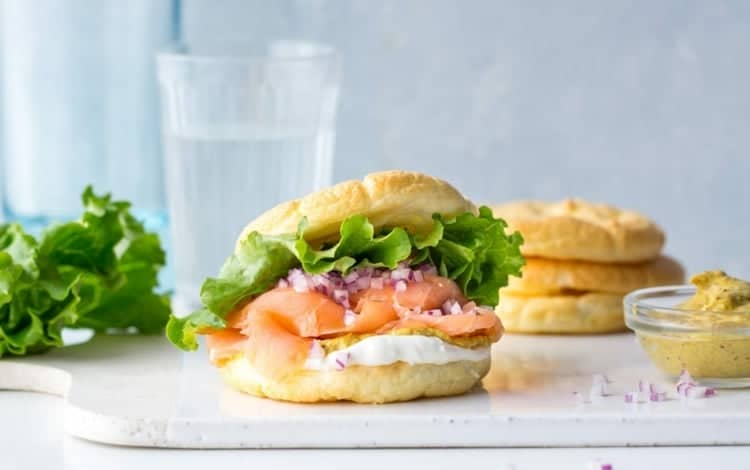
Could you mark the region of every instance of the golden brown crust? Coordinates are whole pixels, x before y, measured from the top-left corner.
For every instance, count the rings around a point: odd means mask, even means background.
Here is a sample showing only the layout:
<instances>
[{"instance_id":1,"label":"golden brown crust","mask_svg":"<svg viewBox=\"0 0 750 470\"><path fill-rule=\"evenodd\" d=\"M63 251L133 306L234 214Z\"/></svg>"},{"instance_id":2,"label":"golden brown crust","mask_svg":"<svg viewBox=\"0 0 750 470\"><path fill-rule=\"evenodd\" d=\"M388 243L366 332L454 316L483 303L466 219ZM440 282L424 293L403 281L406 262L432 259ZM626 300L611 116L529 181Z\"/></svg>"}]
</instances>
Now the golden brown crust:
<instances>
[{"instance_id":1,"label":"golden brown crust","mask_svg":"<svg viewBox=\"0 0 750 470\"><path fill-rule=\"evenodd\" d=\"M520 296L503 293L496 311L500 317L507 332L524 333L563 333L584 334L617 332L626 330L623 315L622 296L613 294L587 293L576 295L536 296Z\"/></svg>"},{"instance_id":2,"label":"golden brown crust","mask_svg":"<svg viewBox=\"0 0 750 470\"><path fill-rule=\"evenodd\" d=\"M541 258L527 258L522 278L511 277L508 286L503 292L525 295L550 295L576 291L588 291L623 294L640 288L684 283L684 270L677 261L669 257L662 256L652 261L630 264L597 263L571 260L557 260Z\"/></svg>"},{"instance_id":3,"label":"golden brown crust","mask_svg":"<svg viewBox=\"0 0 750 470\"><path fill-rule=\"evenodd\" d=\"M577 199L567 199L557 202L519 201L493 207L494 215L506 219L511 230L521 231L525 241L521 248L523 255L559 259L574 259L601 262L636 262L648 260L657 257L664 243L664 233L655 223L639 213L602 204L596 204Z\"/></svg>"},{"instance_id":4,"label":"golden brown crust","mask_svg":"<svg viewBox=\"0 0 750 470\"><path fill-rule=\"evenodd\" d=\"M225 381L237 390L257 396L287 401L308 403L345 400L363 403L384 403L411 400L422 397L435 397L462 394L474 387L489 371L490 358L480 361L459 361L441 365L433 364L419 364L411 365L401 362L383 366L368 367L364 366L352 366L340 371L323 371L305 370L281 379L271 379L259 376L245 357L240 355L220 366L220 371Z\"/></svg>"},{"instance_id":5,"label":"golden brown crust","mask_svg":"<svg viewBox=\"0 0 750 470\"><path fill-rule=\"evenodd\" d=\"M354 180L343 182L301 198L283 203L269 210L248 224L237 241L243 240L252 230L271 235L295 233L302 216L307 217L308 225L304 237L312 243L337 239L341 222L351 215L360 214L367 216L376 228L391 226L403 227L412 232L427 230L432 227L432 214L437 213L450 216L466 212L476 212L475 206L451 185L442 180L420 173L400 171L386 171L367 175L362 181Z\"/></svg>"}]
</instances>

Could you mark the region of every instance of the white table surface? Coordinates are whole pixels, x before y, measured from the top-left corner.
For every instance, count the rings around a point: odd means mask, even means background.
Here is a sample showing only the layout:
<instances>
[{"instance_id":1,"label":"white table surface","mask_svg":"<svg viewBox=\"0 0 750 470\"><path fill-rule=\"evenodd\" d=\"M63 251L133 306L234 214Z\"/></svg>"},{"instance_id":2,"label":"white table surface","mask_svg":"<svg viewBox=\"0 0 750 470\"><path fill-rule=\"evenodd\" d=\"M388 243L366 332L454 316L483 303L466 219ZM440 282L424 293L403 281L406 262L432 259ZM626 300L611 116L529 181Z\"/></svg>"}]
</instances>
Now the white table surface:
<instances>
[{"instance_id":1,"label":"white table surface","mask_svg":"<svg viewBox=\"0 0 750 470\"><path fill-rule=\"evenodd\" d=\"M304 468L308 470L355 467L359 470L399 468L459 469L467 465L502 470L516 470L550 468L558 470L576 469L587 470L593 461L610 462L615 470L640 470L676 468L685 469L700 469L719 468L726 470L750 468L750 447L617 448L573 449L443 449L329 450L286 450L194 451L113 447L95 444L65 436L63 432L63 400L57 397L25 392L0 392L0 469L40 469L49 470L118 469L141 470L178 468L182 470L220 468L224 470L235 469L272 468L282 470L288 468Z\"/></svg>"},{"instance_id":2,"label":"white table surface","mask_svg":"<svg viewBox=\"0 0 750 470\"><path fill-rule=\"evenodd\" d=\"M191 449L296 448L482 447L541 447L613 446L750 445L750 391L725 389L709 400L683 401L674 396L673 381L659 374L629 334L596 337L552 337L508 336L493 349L493 367L483 382L483 388L459 397L418 401L381 407L334 404L315 406L284 404L244 395L225 386L203 353L181 353L160 337L130 336L99 336L87 343L59 349L44 355L0 361L0 389L34 390L61 395L67 393L65 431L70 435L105 444ZM624 404L623 395L638 384L643 379L668 392L668 400L662 403ZM593 374L604 373L610 378L609 395L580 404L571 392L589 393Z\"/></svg>"}]
</instances>

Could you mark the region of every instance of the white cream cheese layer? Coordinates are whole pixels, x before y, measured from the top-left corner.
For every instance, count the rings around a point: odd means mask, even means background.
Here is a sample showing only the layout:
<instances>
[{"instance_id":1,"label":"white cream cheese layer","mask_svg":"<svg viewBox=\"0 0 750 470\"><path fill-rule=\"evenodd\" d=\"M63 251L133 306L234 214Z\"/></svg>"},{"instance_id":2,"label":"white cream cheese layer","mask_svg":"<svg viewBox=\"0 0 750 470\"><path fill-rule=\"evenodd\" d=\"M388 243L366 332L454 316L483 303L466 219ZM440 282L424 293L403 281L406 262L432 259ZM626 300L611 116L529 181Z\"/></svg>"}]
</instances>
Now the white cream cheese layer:
<instances>
[{"instance_id":1,"label":"white cream cheese layer","mask_svg":"<svg viewBox=\"0 0 750 470\"><path fill-rule=\"evenodd\" d=\"M378 366L402 362L410 364L443 364L459 361L480 361L489 357L491 348L487 347L473 349L463 348L447 343L436 337L413 335L378 335L366 338L349 347L324 355L313 355L305 362L305 368L315 370L339 370L349 365Z\"/></svg>"}]
</instances>

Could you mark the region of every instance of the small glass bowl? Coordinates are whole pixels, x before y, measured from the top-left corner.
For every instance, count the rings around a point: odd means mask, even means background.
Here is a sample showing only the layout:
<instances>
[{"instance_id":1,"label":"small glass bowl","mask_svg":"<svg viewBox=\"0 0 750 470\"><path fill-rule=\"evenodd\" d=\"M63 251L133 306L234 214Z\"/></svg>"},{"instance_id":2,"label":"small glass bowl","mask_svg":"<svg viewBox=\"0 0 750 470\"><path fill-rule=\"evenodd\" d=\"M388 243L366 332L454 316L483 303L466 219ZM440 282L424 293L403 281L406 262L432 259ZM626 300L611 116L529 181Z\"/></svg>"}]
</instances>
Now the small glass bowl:
<instances>
[{"instance_id":1,"label":"small glass bowl","mask_svg":"<svg viewBox=\"0 0 750 470\"><path fill-rule=\"evenodd\" d=\"M677 377L684 368L703 385L723 388L737 388L750 387L750 313L700 311L683 309L677 307L696 293L694 286L666 286L636 290L624 297L625 322L635 332L641 345L656 366L669 376Z\"/></svg>"}]
</instances>

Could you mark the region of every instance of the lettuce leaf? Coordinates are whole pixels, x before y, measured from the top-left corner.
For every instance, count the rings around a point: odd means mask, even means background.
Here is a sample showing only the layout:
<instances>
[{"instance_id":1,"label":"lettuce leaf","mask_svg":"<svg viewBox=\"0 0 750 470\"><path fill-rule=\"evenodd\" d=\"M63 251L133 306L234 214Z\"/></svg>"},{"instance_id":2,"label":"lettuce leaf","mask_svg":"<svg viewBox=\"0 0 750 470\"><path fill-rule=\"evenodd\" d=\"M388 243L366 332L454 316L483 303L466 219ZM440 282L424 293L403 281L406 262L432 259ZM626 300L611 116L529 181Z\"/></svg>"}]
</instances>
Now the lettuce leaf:
<instances>
[{"instance_id":1,"label":"lettuce leaf","mask_svg":"<svg viewBox=\"0 0 750 470\"><path fill-rule=\"evenodd\" d=\"M164 328L170 313L168 296L156 293L158 272L165 265L165 254L156 235L145 231L143 225L129 213L129 203L111 200L109 195L97 196L89 186L83 193L84 212L80 220L51 226L42 235L39 241L24 232L19 224L0 225L0 355L21 355L38 352L62 345L61 333L62 327L87 327L98 331L133 328L142 333L158 333Z\"/></svg>"},{"instance_id":2,"label":"lettuce leaf","mask_svg":"<svg viewBox=\"0 0 750 470\"><path fill-rule=\"evenodd\" d=\"M295 257L307 273L318 274L333 271L347 272L355 266L366 266L394 268L402 261L407 259L411 255L412 247L408 233L402 228L394 228L376 236L374 227L365 216L355 215L344 220L340 228L340 238L338 243L326 249L315 250L303 237L307 222L304 218L300 224L296 238L292 240L287 237L281 237L287 248Z\"/></svg>"},{"instance_id":3,"label":"lettuce leaf","mask_svg":"<svg viewBox=\"0 0 750 470\"><path fill-rule=\"evenodd\" d=\"M265 237L253 231L244 241L237 252L230 257L225 263L216 279L207 279L201 288L201 299L209 311L216 313L222 317L239 304L252 297L269 289L280 278L286 275L291 266L297 265L297 260L287 247L286 243L275 237Z\"/></svg>"},{"instance_id":4,"label":"lettuce leaf","mask_svg":"<svg viewBox=\"0 0 750 470\"><path fill-rule=\"evenodd\" d=\"M489 208L481 207L478 215L467 213L447 220L436 213L433 228L426 234L411 235L399 227L385 229L376 234L374 227L364 215L354 215L343 221L339 231L340 237L337 243L316 249L303 238L307 220L301 221L296 235L268 236L253 232L239 244L237 251L226 261L217 278L207 279L201 288L201 299L205 307L185 318L171 318L167 327L167 336L172 343L185 350L194 350L197 346L195 335L200 332L224 327L227 314L253 297L269 289L292 268L300 266L308 273L317 274L332 271L347 272L356 267L373 266L393 269L401 262L407 261L413 264L429 262L437 266L441 274L456 281L469 298L483 305L496 305L498 301L498 290L507 284L509 275L519 276L524 260L520 253L521 235L517 232L509 235L505 233L506 223L501 219L494 218Z\"/></svg>"},{"instance_id":5,"label":"lettuce leaf","mask_svg":"<svg viewBox=\"0 0 750 470\"><path fill-rule=\"evenodd\" d=\"M65 320L69 318L78 301L72 290L72 285L76 278L65 280L50 275L38 265L37 241L25 232L19 224L0 225L0 357L6 354L20 355L44 350L52 346L61 344L60 331Z\"/></svg>"},{"instance_id":6,"label":"lettuce leaf","mask_svg":"<svg viewBox=\"0 0 750 470\"><path fill-rule=\"evenodd\" d=\"M525 261L520 252L520 247L524 240L518 231L509 235L505 234L506 223L501 219L495 219L490 209L484 206L479 209L479 216L467 213L445 221L439 214L435 216L435 227L441 227L442 237L438 238L434 228L432 236L421 242L423 253L416 256L438 267L440 274L457 282L467 297L482 305L496 306L498 302L498 290L508 284L509 275L520 276Z\"/></svg>"}]
</instances>

